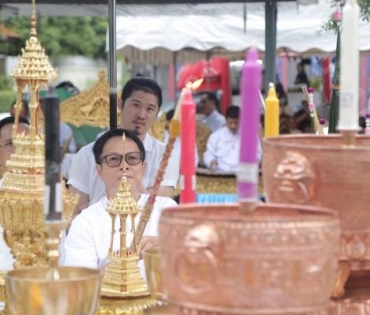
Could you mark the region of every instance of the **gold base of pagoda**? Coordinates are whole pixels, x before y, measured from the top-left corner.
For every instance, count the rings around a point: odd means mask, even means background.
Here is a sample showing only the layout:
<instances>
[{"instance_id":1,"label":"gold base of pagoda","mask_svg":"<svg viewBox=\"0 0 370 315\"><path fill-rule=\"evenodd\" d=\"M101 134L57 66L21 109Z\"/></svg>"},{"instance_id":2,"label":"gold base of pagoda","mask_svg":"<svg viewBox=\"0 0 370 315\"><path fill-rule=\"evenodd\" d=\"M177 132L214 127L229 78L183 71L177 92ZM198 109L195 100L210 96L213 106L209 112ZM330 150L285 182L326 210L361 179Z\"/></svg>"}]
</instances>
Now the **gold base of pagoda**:
<instances>
[{"instance_id":1,"label":"gold base of pagoda","mask_svg":"<svg viewBox=\"0 0 370 315\"><path fill-rule=\"evenodd\" d=\"M0 302L6 302L5 284L5 280L4 277L6 273L4 272L0 272Z\"/></svg>"},{"instance_id":2,"label":"gold base of pagoda","mask_svg":"<svg viewBox=\"0 0 370 315\"><path fill-rule=\"evenodd\" d=\"M126 295L122 296L116 295L104 296L103 292L100 301L100 307L97 315L121 315L125 314L134 315L138 315L143 314L144 310L157 305L158 301L154 300L150 295L148 291L135 295Z\"/></svg>"}]
</instances>

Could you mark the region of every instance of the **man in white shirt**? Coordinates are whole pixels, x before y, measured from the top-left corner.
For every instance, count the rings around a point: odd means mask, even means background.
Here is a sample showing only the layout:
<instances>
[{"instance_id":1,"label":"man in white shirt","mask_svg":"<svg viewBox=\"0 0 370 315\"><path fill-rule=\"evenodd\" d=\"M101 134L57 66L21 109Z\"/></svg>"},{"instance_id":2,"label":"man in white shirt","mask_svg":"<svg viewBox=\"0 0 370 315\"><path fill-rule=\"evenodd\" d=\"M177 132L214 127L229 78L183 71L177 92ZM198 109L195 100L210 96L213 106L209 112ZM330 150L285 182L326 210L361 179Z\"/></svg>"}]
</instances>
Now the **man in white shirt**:
<instances>
[{"instance_id":1,"label":"man in white shirt","mask_svg":"<svg viewBox=\"0 0 370 315\"><path fill-rule=\"evenodd\" d=\"M3 176L0 180L0 189L1 189L5 174L6 170L6 162L10 159L11 155L15 152L15 148L13 142L12 136L13 126L15 121L15 117L6 117L0 121L0 164ZM14 267L12 267L14 261L9 248L6 244L3 237L3 230L0 224L0 271L10 270ZM23 117L19 117L18 132L21 133L28 133L29 123L27 119Z\"/></svg>"},{"instance_id":2,"label":"man in white shirt","mask_svg":"<svg viewBox=\"0 0 370 315\"><path fill-rule=\"evenodd\" d=\"M226 126L211 134L207 143L207 149L204 155L204 161L207 167L213 170L218 171L229 172L236 173L239 162L240 142L239 121L240 109L238 106L230 105L226 112ZM258 142L258 159L261 160L262 152L260 142Z\"/></svg>"},{"instance_id":3,"label":"man in white shirt","mask_svg":"<svg viewBox=\"0 0 370 315\"><path fill-rule=\"evenodd\" d=\"M215 93L211 92L205 92L201 97L201 99L198 105L197 111L202 114L206 116L202 122L208 126L212 132L217 131L225 125L225 117L218 112L219 105L219 101Z\"/></svg>"},{"instance_id":4,"label":"man in white shirt","mask_svg":"<svg viewBox=\"0 0 370 315\"><path fill-rule=\"evenodd\" d=\"M155 80L144 77L134 77L125 84L122 93L122 101L117 105L122 111L121 127L135 132L143 143L146 151L146 168L142 183L141 192L145 192L153 186L160 162L166 146L148 134L148 130L152 126L156 119L162 102L162 94L161 89ZM82 148L74 158L69 173L69 177L70 193L76 193L80 195L79 202L75 210L75 215L79 213L90 204L97 202L104 194L104 184L97 174L95 167L94 157L92 150L94 143L91 143ZM179 161L170 158L158 195L172 197L175 188L179 177Z\"/></svg>"},{"instance_id":5,"label":"man in white shirt","mask_svg":"<svg viewBox=\"0 0 370 315\"><path fill-rule=\"evenodd\" d=\"M98 268L102 262L106 261L111 241L112 220L106 210L107 206L107 200L114 198L123 176L126 176L127 180L131 187L131 192L139 207L143 207L148 199L149 194L141 194L140 189L142 179L147 165L144 161L146 153L143 144L137 136L130 130L117 129L109 131L96 140L93 149L97 173L104 183L106 195L97 202L86 209L74 219L65 241L65 265L92 268ZM164 208L178 206L172 199L165 197L157 197L148 223L144 231L144 235L139 246L139 252L157 246L157 225L161 212ZM113 244L113 250L118 250L120 246L120 227L119 218L117 218L114 229ZM127 222L127 244L129 248L132 240L130 219L128 217ZM135 224L139 222L140 215L137 215ZM122 141L122 133L125 133L125 142Z\"/></svg>"}]
</instances>

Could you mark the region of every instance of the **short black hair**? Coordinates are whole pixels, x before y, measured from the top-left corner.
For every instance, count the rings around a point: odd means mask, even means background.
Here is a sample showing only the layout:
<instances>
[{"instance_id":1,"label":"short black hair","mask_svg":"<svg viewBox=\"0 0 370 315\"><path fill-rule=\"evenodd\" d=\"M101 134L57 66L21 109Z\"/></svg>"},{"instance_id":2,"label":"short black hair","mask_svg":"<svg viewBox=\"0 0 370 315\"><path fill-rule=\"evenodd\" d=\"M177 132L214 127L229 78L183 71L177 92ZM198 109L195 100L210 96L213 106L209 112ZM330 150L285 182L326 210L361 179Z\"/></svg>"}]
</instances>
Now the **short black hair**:
<instances>
[{"instance_id":1,"label":"short black hair","mask_svg":"<svg viewBox=\"0 0 370 315\"><path fill-rule=\"evenodd\" d=\"M101 164L102 160L101 156L105 145L108 140L114 137L121 136L121 138L124 133L125 137L130 139L134 141L138 147L140 152L142 156L142 160L144 163L145 159L145 150L144 146L142 142L138 137L134 131L118 128L116 129L110 130L105 133L96 140L93 147L93 152L96 164Z\"/></svg>"},{"instance_id":2,"label":"short black hair","mask_svg":"<svg viewBox=\"0 0 370 315\"><path fill-rule=\"evenodd\" d=\"M2 129L5 125L12 124L12 126L15 122L15 118L14 116L10 116L10 117L3 118L0 122L0 134ZM23 123L29 125L29 120L24 117L19 117L18 121L20 122L18 123Z\"/></svg>"},{"instance_id":3,"label":"short black hair","mask_svg":"<svg viewBox=\"0 0 370 315\"><path fill-rule=\"evenodd\" d=\"M123 88L121 98L124 104L127 99L131 96L134 91L143 91L149 93L150 93L156 96L158 101L158 107L160 108L162 104L162 91L158 83L154 80L150 78L141 76L136 76L128 81Z\"/></svg>"},{"instance_id":4,"label":"short black hair","mask_svg":"<svg viewBox=\"0 0 370 315\"><path fill-rule=\"evenodd\" d=\"M209 100L214 102L216 106L217 110L219 107L219 99L217 97L216 93L209 91L205 91L207 92L202 93L202 95L206 95Z\"/></svg>"},{"instance_id":5,"label":"short black hair","mask_svg":"<svg viewBox=\"0 0 370 315\"><path fill-rule=\"evenodd\" d=\"M174 115L175 111L176 110L173 109L169 110L166 114L166 119L167 121L171 121Z\"/></svg>"},{"instance_id":6,"label":"short black hair","mask_svg":"<svg viewBox=\"0 0 370 315\"><path fill-rule=\"evenodd\" d=\"M239 106L234 105L230 105L227 109L225 115L226 118L237 119L238 119L240 114L240 110Z\"/></svg>"}]
</instances>

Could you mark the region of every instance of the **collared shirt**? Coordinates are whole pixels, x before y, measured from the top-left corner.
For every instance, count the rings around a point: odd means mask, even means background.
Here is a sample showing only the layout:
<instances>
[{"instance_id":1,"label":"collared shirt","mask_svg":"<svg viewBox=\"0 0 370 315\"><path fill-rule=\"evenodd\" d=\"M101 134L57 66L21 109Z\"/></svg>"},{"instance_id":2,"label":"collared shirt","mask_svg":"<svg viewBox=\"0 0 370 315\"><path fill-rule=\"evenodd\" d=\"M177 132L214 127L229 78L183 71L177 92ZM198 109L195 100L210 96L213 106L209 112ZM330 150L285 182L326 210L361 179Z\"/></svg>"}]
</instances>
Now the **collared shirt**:
<instances>
[{"instance_id":1,"label":"collared shirt","mask_svg":"<svg viewBox=\"0 0 370 315\"><path fill-rule=\"evenodd\" d=\"M230 131L227 126L226 126L215 132L211 134L208 140L207 145L207 149L204 155L204 159L205 165L209 168L212 161L217 160L218 164L217 171L231 172L236 173L238 168L240 152L240 137L239 132L235 134ZM258 147L257 156L259 161L261 160L262 152L260 141L258 141Z\"/></svg>"},{"instance_id":2,"label":"collared shirt","mask_svg":"<svg viewBox=\"0 0 370 315\"><path fill-rule=\"evenodd\" d=\"M79 214L73 221L68 234L65 240L64 247L65 260L64 265L68 266L83 267L96 269L107 260L108 253L111 242L112 220L106 210L107 206L107 198L103 197L100 201L90 206ZM144 231L144 236L157 236L158 222L162 210L169 207L177 207L176 201L166 197L157 197L149 220ZM120 224L118 216L115 221L113 241L113 251L119 250L120 246ZM133 237L131 231L131 222L129 217L126 222L126 229L127 233L126 246L130 247ZM142 208L148 199L149 194L142 194L138 202L138 206ZM135 225L137 226L140 217L140 213L135 219ZM143 266L140 266L141 261L138 266L143 270Z\"/></svg>"},{"instance_id":3,"label":"collared shirt","mask_svg":"<svg viewBox=\"0 0 370 315\"><path fill-rule=\"evenodd\" d=\"M96 170L96 165L94 155L92 150L95 143L91 143L80 149L74 158L69 172L68 183L82 192L89 195L90 201L90 205L97 202L99 200L105 195L105 187L103 182L99 177ZM143 185L148 188L153 186L160 162L165 149L165 145L147 134L143 142L146 153L146 168L143 180ZM179 160L170 159L161 186L176 187L179 176Z\"/></svg>"},{"instance_id":4,"label":"collared shirt","mask_svg":"<svg viewBox=\"0 0 370 315\"><path fill-rule=\"evenodd\" d=\"M203 123L207 125L210 129L213 132L217 131L225 125L226 121L225 117L216 110L214 110L210 115L203 119Z\"/></svg>"}]
</instances>

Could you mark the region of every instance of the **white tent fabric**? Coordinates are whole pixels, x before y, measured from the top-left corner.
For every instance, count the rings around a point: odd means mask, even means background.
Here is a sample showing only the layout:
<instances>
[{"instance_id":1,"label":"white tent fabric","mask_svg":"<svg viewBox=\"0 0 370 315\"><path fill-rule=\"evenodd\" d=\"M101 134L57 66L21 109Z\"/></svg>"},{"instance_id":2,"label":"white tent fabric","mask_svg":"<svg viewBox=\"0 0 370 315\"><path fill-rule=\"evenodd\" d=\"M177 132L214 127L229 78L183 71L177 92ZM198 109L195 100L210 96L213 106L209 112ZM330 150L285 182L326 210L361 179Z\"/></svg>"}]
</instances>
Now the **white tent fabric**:
<instances>
[{"instance_id":1,"label":"white tent fabric","mask_svg":"<svg viewBox=\"0 0 370 315\"><path fill-rule=\"evenodd\" d=\"M251 3L247 5L246 34L244 28L242 7L234 14L209 16L203 15L191 15L177 16L173 15L159 16L117 16L117 49L131 46L141 50L147 50L160 47L173 51L178 51L185 48L192 48L202 51L206 51L218 46L229 51L242 51L254 45L263 51L265 47L264 3ZM298 6L294 3L279 3L278 10L277 35L277 48L283 48L300 53L310 51L334 52L336 44L336 36L334 31L323 31L319 34L322 24L327 21L335 9L329 0L319 0L318 4L303 6ZM370 24L361 20L359 47L361 51L370 51Z\"/></svg>"}]
</instances>

